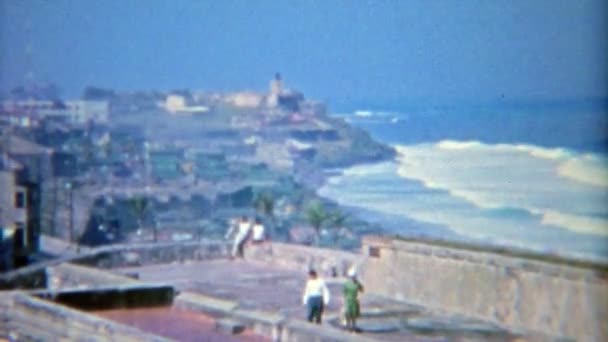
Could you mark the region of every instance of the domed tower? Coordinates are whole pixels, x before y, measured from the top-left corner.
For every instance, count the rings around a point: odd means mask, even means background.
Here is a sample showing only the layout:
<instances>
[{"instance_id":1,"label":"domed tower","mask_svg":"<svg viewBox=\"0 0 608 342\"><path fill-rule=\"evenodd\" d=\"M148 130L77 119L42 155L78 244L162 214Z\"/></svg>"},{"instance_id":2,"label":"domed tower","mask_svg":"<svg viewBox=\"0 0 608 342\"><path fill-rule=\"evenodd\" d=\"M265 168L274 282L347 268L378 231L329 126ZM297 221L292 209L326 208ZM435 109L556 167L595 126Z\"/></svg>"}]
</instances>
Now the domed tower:
<instances>
[{"instance_id":1,"label":"domed tower","mask_svg":"<svg viewBox=\"0 0 608 342\"><path fill-rule=\"evenodd\" d=\"M270 82L269 93L267 101L268 106L271 107L276 107L278 104L279 96L282 95L283 91L283 86L281 77L280 73L277 72L274 77Z\"/></svg>"}]
</instances>

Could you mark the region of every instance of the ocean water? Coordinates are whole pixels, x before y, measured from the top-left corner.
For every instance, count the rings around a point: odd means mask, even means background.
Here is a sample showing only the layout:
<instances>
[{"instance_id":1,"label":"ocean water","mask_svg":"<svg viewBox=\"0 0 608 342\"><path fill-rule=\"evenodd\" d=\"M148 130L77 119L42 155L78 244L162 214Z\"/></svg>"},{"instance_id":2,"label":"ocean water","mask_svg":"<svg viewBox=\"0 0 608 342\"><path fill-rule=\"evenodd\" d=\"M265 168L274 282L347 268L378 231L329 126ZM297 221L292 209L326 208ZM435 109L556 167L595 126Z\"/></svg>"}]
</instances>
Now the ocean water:
<instances>
[{"instance_id":1,"label":"ocean water","mask_svg":"<svg viewBox=\"0 0 608 342\"><path fill-rule=\"evenodd\" d=\"M329 179L319 193L344 205L365 209L362 214L395 233L406 236L422 236L528 249L553 254L589 259L608 261L608 157L606 146L608 131L608 118L603 107L576 106L554 107L537 106L532 108L509 108L442 110L411 110L393 111L361 110L337 115L371 133L376 139L393 145L398 152L396 160L344 169L342 173Z\"/></svg>"}]
</instances>

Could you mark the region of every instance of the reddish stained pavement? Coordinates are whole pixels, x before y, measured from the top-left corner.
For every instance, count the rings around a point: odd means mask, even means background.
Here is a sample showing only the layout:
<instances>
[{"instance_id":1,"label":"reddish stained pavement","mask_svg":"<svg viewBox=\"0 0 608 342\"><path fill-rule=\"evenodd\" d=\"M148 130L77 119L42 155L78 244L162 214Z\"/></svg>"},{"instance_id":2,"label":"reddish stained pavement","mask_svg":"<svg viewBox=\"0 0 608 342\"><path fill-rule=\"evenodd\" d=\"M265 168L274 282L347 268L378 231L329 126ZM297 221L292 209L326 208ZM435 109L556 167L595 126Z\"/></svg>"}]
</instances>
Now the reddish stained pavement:
<instances>
[{"instance_id":1,"label":"reddish stained pavement","mask_svg":"<svg viewBox=\"0 0 608 342\"><path fill-rule=\"evenodd\" d=\"M159 307L157 308L129 309L108 310L93 312L98 316L125 324L153 334L181 341L200 341L213 342L228 341L226 342L237 341L262 342L271 341L268 338L254 334L251 330L246 330L238 335L229 335L215 331L215 319L206 315L172 307Z\"/></svg>"}]
</instances>

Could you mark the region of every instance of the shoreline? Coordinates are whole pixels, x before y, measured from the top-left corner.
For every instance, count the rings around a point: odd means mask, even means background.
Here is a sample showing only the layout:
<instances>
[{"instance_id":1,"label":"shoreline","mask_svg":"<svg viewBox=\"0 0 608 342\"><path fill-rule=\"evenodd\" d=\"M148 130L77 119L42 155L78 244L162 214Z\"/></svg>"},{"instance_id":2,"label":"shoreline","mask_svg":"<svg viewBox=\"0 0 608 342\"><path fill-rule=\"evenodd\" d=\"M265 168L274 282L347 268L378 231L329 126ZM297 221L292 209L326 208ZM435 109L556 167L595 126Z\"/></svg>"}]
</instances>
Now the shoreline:
<instances>
[{"instance_id":1,"label":"shoreline","mask_svg":"<svg viewBox=\"0 0 608 342\"><path fill-rule=\"evenodd\" d=\"M558 263L588 264L608 267L608 255L602 255L592 251L585 252L573 250L565 253L560 253L555 250L549 251L542 246L536 247L527 243L511 243L499 240L491 241L477 237L464 235L455 231L448 226L437 223L426 222L413 218L408 215L391 215L377 210L371 209L364 205L360 206L341 202L339 198L329 196L321 190L331 182L330 177L342 177L346 169L377 165L385 163L399 163L397 159L367 163L356 164L338 171L332 169L332 174L326 178L324 184L318 188L316 193L321 197L336 204L351 214L355 212L360 220L368 222L372 226L380 229L372 231L378 235L401 238L406 240L425 241L429 243L435 243L452 245L494 252L511 253L536 259L560 261ZM426 186L421 180L404 178L417 183L426 189L439 190ZM398 229L399 225L408 227L405 231ZM575 231L564 230L570 234L578 234ZM401 179L404 176L397 174Z\"/></svg>"}]
</instances>

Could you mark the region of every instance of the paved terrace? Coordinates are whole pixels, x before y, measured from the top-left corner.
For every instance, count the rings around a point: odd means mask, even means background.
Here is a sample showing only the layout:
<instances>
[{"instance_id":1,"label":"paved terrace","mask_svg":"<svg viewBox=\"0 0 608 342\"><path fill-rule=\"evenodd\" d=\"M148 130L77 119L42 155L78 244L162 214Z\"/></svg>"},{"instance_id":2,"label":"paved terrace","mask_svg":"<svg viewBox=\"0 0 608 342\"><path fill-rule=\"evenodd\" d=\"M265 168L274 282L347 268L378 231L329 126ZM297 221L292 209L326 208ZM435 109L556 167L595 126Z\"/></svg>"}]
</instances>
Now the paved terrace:
<instances>
[{"instance_id":1,"label":"paved terrace","mask_svg":"<svg viewBox=\"0 0 608 342\"><path fill-rule=\"evenodd\" d=\"M133 276L144 282L162 282L172 284L181 293L174 304L180 306L180 298L197 298L202 301L220 299L209 306L223 307L215 313L226 314L236 309L255 310L260 318L281 316L291 320L302 321L306 314L306 308L301 303L302 291L306 281L306 272L253 260L219 260L122 268L113 270L120 274ZM429 311L417 306L384 299L368 294L362 295L363 317L360 321L361 332L357 334L351 333L341 334L342 338L350 339L361 338L371 340L403 341L512 341L521 338L490 324ZM326 277L331 293L332 298L324 316L324 328L342 331L340 317L342 303L341 288L344 278L340 277Z\"/></svg>"},{"instance_id":2,"label":"paved terrace","mask_svg":"<svg viewBox=\"0 0 608 342\"><path fill-rule=\"evenodd\" d=\"M32 320L38 322L52 321L60 329L48 336L61 337L66 328L71 334L68 338L78 340L78 336L94 336L101 341L125 336L148 340L165 340L160 336L186 341L228 339L233 327L246 328L238 337L250 340L313 341L534 341L552 340L546 336L521 330L514 331L490 322L448 313L439 309L410 304L407 299L397 301L376 295L379 285L369 284L362 298L362 316L359 322L361 333L350 333L342 329L340 319L342 276L351 265L369 266L365 255L279 243L247 248L245 260L231 260L227 258L229 247L227 243L207 241L202 243L119 245L83 251L78 256L68 252L59 260L45 263L3 276L6 285L32 277L30 284L45 284L48 296L22 290L10 298L0 293L0 299L4 298L7 310L0 310L0 317L16 326L25 324L23 329L30 329ZM320 326L305 322L305 308L301 303L301 294L309 267L314 267L328 282L333 297ZM113 298L119 304L101 311L89 307L106 307L106 301L98 298ZM162 316L171 322L169 331L160 329ZM72 333L74 322L82 329L83 333ZM79 296L86 302L72 300L68 308L66 300ZM399 274L392 274L384 282L391 282ZM107 318L121 324L108 326ZM163 292L162 296L140 294ZM218 332L213 329L217 325L225 329ZM162 302L170 305L162 307L157 306ZM66 251L64 245L57 250ZM66 326L60 328L57 321ZM138 305L127 305L135 301Z\"/></svg>"}]
</instances>

